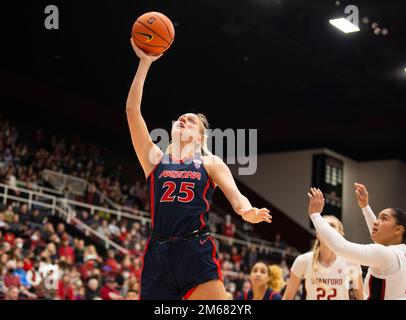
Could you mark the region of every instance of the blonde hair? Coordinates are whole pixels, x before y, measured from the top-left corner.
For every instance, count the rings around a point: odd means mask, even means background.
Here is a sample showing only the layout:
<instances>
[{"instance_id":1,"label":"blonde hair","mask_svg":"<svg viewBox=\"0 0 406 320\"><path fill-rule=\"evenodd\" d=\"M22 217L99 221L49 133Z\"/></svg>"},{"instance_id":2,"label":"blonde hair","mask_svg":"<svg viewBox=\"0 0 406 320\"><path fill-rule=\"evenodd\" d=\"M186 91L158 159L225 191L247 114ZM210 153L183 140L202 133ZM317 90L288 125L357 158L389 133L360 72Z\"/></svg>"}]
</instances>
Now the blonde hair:
<instances>
[{"instance_id":1,"label":"blonde hair","mask_svg":"<svg viewBox=\"0 0 406 320\"><path fill-rule=\"evenodd\" d=\"M319 268L318 262L320 253L320 240L316 239L313 247L312 268L312 278L316 285L316 277L315 275ZM325 219L331 219L335 220L338 224L339 229L338 232L342 235L344 235L344 228L342 222L336 217L332 215L326 215L322 217ZM326 287L323 283L318 284L322 287Z\"/></svg>"},{"instance_id":2,"label":"blonde hair","mask_svg":"<svg viewBox=\"0 0 406 320\"><path fill-rule=\"evenodd\" d=\"M277 292L281 292L281 290L285 287L286 283L284 280L283 275L283 269L281 268L277 265L269 265L268 268L270 279L268 283L268 287Z\"/></svg>"},{"instance_id":3,"label":"blonde hair","mask_svg":"<svg viewBox=\"0 0 406 320\"><path fill-rule=\"evenodd\" d=\"M199 120L199 132L202 137L202 142L200 146L200 153L203 155L212 155L212 153L208 150L207 141L208 136L205 131L209 128L209 124L207 119L205 115L200 113L196 113L198 114L195 114ZM171 141L168 146L165 153L169 153L169 155L172 151L172 149L173 141Z\"/></svg>"},{"instance_id":4,"label":"blonde hair","mask_svg":"<svg viewBox=\"0 0 406 320\"><path fill-rule=\"evenodd\" d=\"M279 292L283 289L286 284L283 277L283 269L281 268L277 265L269 265L265 262L263 261L259 261L255 263L251 269L251 274L253 271L254 267L258 264L262 264L266 267L269 278L268 282L267 283L267 288L271 288L274 292Z\"/></svg>"}]
</instances>

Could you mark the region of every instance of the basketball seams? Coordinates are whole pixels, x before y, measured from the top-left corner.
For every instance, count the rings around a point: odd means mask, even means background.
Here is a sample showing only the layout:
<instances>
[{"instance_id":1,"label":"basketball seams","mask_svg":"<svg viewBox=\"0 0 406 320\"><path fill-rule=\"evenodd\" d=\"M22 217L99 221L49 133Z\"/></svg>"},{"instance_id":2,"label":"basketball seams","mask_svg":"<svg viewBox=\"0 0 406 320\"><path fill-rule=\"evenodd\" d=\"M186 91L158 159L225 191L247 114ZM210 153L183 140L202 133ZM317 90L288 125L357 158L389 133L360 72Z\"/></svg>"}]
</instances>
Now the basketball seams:
<instances>
[{"instance_id":1,"label":"basketball seams","mask_svg":"<svg viewBox=\"0 0 406 320\"><path fill-rule=\"evenodd\" d=\"M157 33L152 29L147 26L143 23L141 21L137 20L136 22L140 24L152 32L160 38L166 42L170 45L171 45L171 43L167 41L167 40Z\"/></svg>"},{"instance_id":2,"label":"basketball seams","mask_svg":"<svg viewBox=\"0 0 406 320\"><path fill-rule=\"evenodd\" d=\"M167 47L158 45L155 45L147 44L139 40L135 37L132 38L134 39L141 44L145 46L160 48L165 48L166 51Z\"/></svg>"},{"instance_id":3,"label":"basketball seams","mask_svg":"<svg viewBox=\"0 0 406 320\"><path fill-rule=\"evenodd\" d=\"M153 15L162 21L162 22L165 26L165 27L167 30L169 37L171 40L172 43L174 39L171 35L171 32L169 27L167 25L164 19L157 14L151 14Z\"/></svg>"}]
</instances>

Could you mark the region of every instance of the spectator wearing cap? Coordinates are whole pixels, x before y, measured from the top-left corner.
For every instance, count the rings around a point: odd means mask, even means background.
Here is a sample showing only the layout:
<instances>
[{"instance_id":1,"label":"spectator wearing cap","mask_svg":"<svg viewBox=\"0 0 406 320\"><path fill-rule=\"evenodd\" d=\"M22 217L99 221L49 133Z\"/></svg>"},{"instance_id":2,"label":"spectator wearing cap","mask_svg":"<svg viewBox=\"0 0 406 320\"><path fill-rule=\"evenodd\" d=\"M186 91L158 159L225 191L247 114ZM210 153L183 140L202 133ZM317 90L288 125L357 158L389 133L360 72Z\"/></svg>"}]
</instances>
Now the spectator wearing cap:
<instances>
[{"instance_id":1,"label":"spectator wearing cap","mask_svg":"<svg viewBox=\"0 0 406 320\"><path fill-rule=\"evenodd\" d=\"M117 282L115 278L110 276L106 278L106 282L104 286L104 287L101 288L100 293L102 299L105 300L122 300L122 296L121 298L120 293L116 288L117 286Z\"/></svg>"}]
</instances>

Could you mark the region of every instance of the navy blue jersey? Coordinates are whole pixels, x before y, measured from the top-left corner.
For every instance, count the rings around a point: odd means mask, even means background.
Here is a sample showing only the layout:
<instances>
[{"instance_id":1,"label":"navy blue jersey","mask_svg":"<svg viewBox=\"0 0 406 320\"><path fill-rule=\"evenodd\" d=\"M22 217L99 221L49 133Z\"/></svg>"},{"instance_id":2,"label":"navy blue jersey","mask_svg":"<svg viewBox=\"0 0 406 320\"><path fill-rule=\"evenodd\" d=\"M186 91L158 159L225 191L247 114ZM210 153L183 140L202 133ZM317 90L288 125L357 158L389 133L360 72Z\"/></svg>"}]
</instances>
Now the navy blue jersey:
<instances>
[{"instance_id":1,"label":"navy blue jersey","mask_svg":"<svg viewBox=\"0 0 406 320\"><path fill-rule=\"evenodd\" d=\"M280 294L276 292L269 288L266 291L262 300L281 300L282 298ZM253 294L252 290L248 290L250 291L245 291L236 299L239 300L252 300L253 298Z\"/></svg>"},{"instance_id":2,"label":"navy blue jersey","mask_svg":"<svg viewBox=\"0 0 406 320\"><path fill-rule=\"evenodd\" d=\"M149 187L150 197L151 225L152 230L160 234L171 236L182 236L207 227L208 219L208 213L211 203L214 190L214 185L203 165L201 157L198 154L182 161L175 161L169 154L164 154L162 159L147 178L147 182Z\"/></svg>"}]
</instances>

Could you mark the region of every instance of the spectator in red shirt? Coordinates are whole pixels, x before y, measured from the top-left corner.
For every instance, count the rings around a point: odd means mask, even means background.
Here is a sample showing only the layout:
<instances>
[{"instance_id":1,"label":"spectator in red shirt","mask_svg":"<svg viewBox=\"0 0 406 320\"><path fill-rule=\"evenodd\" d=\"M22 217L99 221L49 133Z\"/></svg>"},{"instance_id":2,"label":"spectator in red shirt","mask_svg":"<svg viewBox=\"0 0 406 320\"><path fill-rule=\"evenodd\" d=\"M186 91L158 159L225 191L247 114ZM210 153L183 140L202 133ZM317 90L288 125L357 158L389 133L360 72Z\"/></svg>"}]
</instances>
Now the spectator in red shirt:
<instances>
[{"instance_id":1,"label":"spectator in red shirt","mask_svg":"<svg viewBox=\"0 0 406 320\"><path fill-rule=\"evenodd\" d=\"M139 282L141 278L142 265L142 261L141 258L136 256L136 257L133 258L133 266L132 271L135 275L137 278Z\"/></svg>"},{"instance_id":2,"label":"spectator in red shirt","mask_svg":"<svg viewBox=\"0 0 406 320\"><path fill-rule=\"evenodd\" d=\"M64 274L62 278L59 282L58 285L57 294L57 298L61 300L74 300L75 298L73 285L71 283L69 274Z\"/></svg>"},{"instance_id":3,"label":"spectator in red shirt","mask_svg":"<svg viewBox=\"0 0 406 320\"><path fill-rule=\"evenodd\" d=\"M7 271L3 278L3 282L5 287L8 288L10 288L14 286L18 288L22 287L21 286L21 283L19 277L16 275L14 273L16 266L15 262L13 261L8 261L6 265L7 269Z\"/></svg>"},{"instance_id":4,"label":"spectator in red shirt","mask_svg":"<svg viewBox=\"0 0 406 320\"><path fill-rule=\"evenodd\" d=\"M75 257L74 250L73 248L69 246L69 236L65 233L62 237L62 241L61 246L58 251L58 254L60 258L65 257L67 263L72 265L75 261Z\"/></svg>"},{"instance_id":5,"label":"spectator in red shirt","mask_svg":"<svg viewBox=\"0 0 406 320\"><path fill-rule=\"evenodd\" d=\"M105 286L100 290L100 295L103 300L120 300L124 299L120 296L120 292L116 289L117 285L116 279L113 277L107 277L106 282Z\"/></svg>"},{"instance_id":6,"label":"spectator in red shirt","mask_svg":"<svg viewBox=\"0 0 406 320\"><path fill-rule=\"evenodd\" d=\"M230 215L226 215L226 220L223 226L222 234L227 237L229 237L233 238L235 233L235 228L236 228L234 223L232 223Z\"/></svg>"},{"instance_id":7,"label":"spectator in red shirt","mask_svg":"<svg viewBox=\"0 0 406 320\"><path fill-rule=\"evenodd\" d=\"M13 233L5 233L4 238L5 241L12 245L14 244L15 236Z\"/></svg>"},{"instance_id":8,"label":"spectator in red shirt","mask_svg":"<svg viewBox=\"0 0 406 320\"><path fill-rule=\"evenodd\" d=\"M119 238L120 243L123 243L125 241L128 234L127 227L124 225L122 225L120 229L120 233Z\"/></svg>"},{"instance_id":9,"label":"spectator in red shirt","mask_svg":"<svg viewBox=\"0 0 406 320\"><path fill-rule=\"evenodd\" d=\"M81 274L81 278L85 281L87 281L89 278L95 267L95 265L96 261L93 259L87 259L84 263L80 268L79 270Z\"/></svg>"},{"instance_id":10,"label":"spectator in red shirt","mask_svg":"<svg viewBox=\"0 0 406 320\"><path fill-rule=\"evenodd\" d=\"M112 250L108 250L107 254L107 258L105 262L105 266L109 267L110 271L111 272L115 273L119 273L121 270L121 266L117 261L115 258L115 252Z\"/></svg>"},{"instance_id":11,"label":"spectator in red shirt","mask_svg":"<svg viewBox=\"0 0 406 320\"><path fill-rule=\"evenodd\" d=\"M233 246L231 249L231 258L232 262L238 266L237 268L239 271L239 265L241 264L242 256L239 254L238 249L236 246Z\"/></svg>"},{"instance_id":12,"label":"spectator in red shirt","mask_svg":"<svg viewBox=\"0 0 406 320\"><path fill-rule=\"evenodd\" d=\"M16 264L15 261L8 261L6 265L7 269L7 271L3 278L3 283L6 290L6 292L13 287L17 287L20 291L29 298L34 298L34 300L37 296L36 295L31 293L22 285L19 276L14 273L16 268Z\"/></svg>"}]
</instances>

